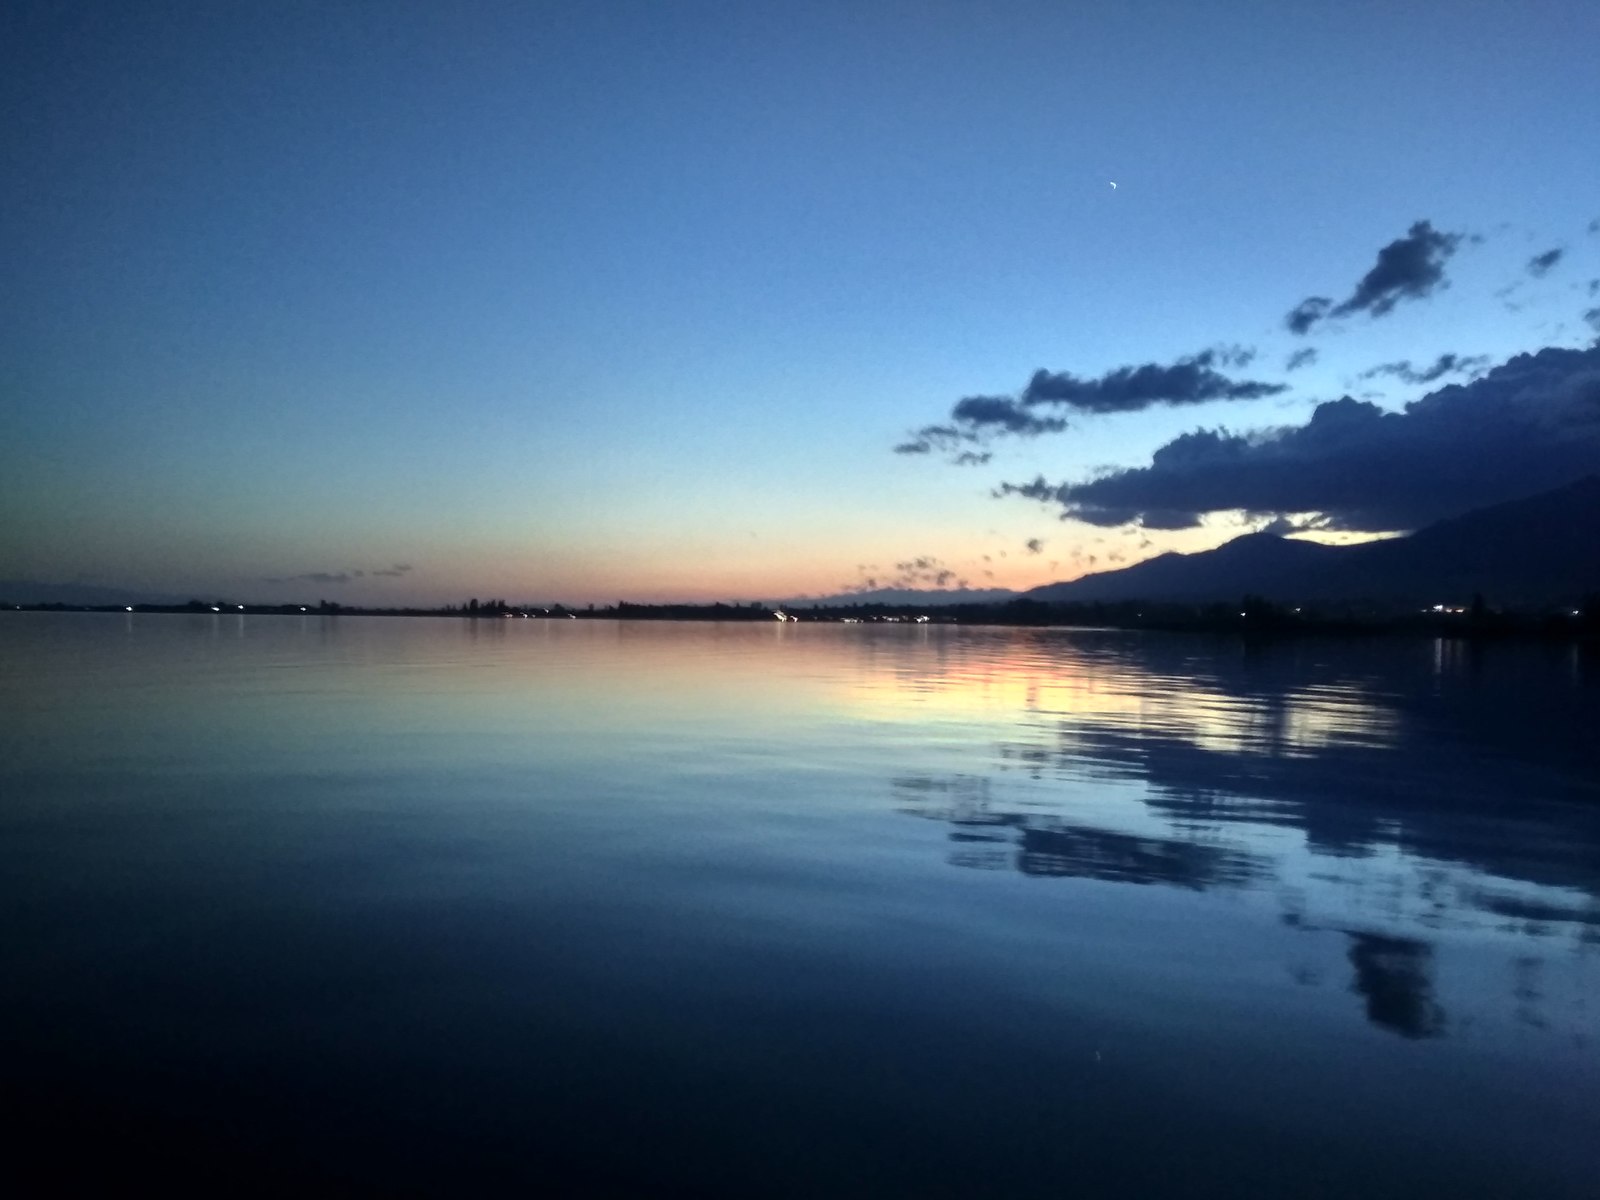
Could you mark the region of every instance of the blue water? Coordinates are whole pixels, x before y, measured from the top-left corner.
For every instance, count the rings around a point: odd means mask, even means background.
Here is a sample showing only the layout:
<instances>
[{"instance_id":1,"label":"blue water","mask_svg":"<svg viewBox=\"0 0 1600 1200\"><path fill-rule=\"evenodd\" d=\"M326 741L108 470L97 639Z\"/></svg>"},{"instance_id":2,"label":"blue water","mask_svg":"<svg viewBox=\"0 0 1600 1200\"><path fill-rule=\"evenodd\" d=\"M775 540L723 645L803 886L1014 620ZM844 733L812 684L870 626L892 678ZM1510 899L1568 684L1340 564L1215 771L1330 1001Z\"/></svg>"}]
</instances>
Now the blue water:
<instances>
[{"instance_id":1,"label":"blue water","mask_svg":"<svg viewBox=\"0 0 1600 1200\"><path fill-rule=\"evenodd\" d=\"M0 900L5 919L0 997L11 1161L58 1177L421 1194L973 1195L1594 1196L1600 1171L1600 659L1595 648L1392 639L1276 642L1103 631L7 613L0 620Z\"/></svg>"}]
</instances>

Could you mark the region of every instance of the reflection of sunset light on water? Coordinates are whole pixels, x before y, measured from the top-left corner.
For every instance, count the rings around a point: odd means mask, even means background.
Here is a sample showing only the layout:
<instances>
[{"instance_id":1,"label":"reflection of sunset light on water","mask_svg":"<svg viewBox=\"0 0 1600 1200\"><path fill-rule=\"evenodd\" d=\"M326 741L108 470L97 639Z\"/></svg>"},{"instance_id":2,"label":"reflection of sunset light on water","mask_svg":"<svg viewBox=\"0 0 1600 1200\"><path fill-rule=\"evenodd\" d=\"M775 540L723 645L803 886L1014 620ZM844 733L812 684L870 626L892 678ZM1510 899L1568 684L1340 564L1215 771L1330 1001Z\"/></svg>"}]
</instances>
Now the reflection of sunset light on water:
<instances>
[{"instance_id":1,"label":"reflection of sunset light on water","mask_svg":"<svg viewBox=\"0 0 1600 1200\"><path fill-rule=\"evenodd\" d=\"M867 675L851 694L853 702L872 708L876 718L904 721L947 720L982 721L1053 718L1111 728L1150 731L1219 753L1283 756L1308 755L1335 745L1391 745L1398 734L1396 713L1354 684L1316 684L1281 693L1237 696L1208 686L1193 676L1173 677L1146 671L1128 656L1081 650L1068 636L1045 639L1023 634L970 647L952 647L950 657L918 657L914 671L897 661Z\"/></svg>"},{"instance_id":2,"label":"reflection of sunset light on water","mask_svg":"<svg viewBox=\"0 0 1600 1200\"><path fill-rule=\"evenodd\" d=\"M859 680L851 698L877 721L949 730L951 739L988 744L980 762L969 757L951 774L907 773L892 783L895 808L948 829L944 860L952 867L1056 881L1065 904L1082 903L1087 890L1141 886L1206 894L1204 903L1255 909L1286 933L1287 971L1296 985L1358 994L1369 1022L1389 1035L1427 1040L1496 1025L1578 1039L1585 1024L1577 1000L1592 988L1593 949L1600 944L1600 901L1557 869L1534 870L1505 848L1536 843L1551 816L1532 801L1510 811L1478 798L1504 789L1463 757L1414 759L1426 713L1357 659L1352 670L1322 670L1283 646L1257 655L1232 644L1187 657L1180 644L1067 633L997 633L878 663ZM1463 651L1423 647L1418 682L1457 671Z\"/></svg>"}]
</instances>

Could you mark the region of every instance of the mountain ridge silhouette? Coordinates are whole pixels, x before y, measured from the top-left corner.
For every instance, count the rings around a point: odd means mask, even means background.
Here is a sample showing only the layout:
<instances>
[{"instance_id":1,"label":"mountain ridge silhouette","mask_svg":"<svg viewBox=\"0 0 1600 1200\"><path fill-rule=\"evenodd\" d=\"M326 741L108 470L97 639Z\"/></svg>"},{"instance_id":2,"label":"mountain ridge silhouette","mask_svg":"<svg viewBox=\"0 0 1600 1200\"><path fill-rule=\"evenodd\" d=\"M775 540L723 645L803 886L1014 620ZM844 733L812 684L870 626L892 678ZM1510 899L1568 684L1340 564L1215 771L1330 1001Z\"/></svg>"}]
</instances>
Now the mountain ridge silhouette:
<instances>
[{"instance_id":1,"label":"mountain ridge silhouette","mask_svg":"<svg viewBox=\"0 0 1600 1200\"><path fill-rule=\"evenodd\" d=\"M1529 497L1484 507L1421 528L1405 537L1336 547L1259 532L1242 535L1211 550L1185 554L1169 553L1123 568L1040 586L1023 593L1027 599L1055 603L1137 600L1196 603L1231 600L1253 593L1284 603L1463 603L1478 594L1499 605L1531 605L1567 602L1600 590L1600 474L1591 474L1563 487Z\"/></svg>"}]
</instances>

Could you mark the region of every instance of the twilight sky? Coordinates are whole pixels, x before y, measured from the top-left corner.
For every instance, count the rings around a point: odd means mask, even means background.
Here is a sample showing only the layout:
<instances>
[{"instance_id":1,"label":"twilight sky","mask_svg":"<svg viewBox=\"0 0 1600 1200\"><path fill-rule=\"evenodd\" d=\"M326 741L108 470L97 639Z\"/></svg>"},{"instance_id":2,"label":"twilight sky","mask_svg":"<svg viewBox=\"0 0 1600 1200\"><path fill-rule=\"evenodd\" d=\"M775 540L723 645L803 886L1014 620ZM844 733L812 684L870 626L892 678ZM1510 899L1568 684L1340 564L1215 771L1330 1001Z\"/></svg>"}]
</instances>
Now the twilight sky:
<instances>
[{"instance_id":1,"label":"twilight sky","mask_svg":"<svg viewBox=\"0 0 1600 1200\"><path fill-rule=\"evenodd\" d=\"M245 598L442 603L474 595L538 601L772 598L917 579L1024 588L1172 549L1199 549L1271 520L1345 536L1404 528L1600 469L1600 176L1591 134L1600 127L1600 8L1591 1L995 3L34 3L12 1L0 14L0 578L107 583Z\"/></svg>"}]
</instances>

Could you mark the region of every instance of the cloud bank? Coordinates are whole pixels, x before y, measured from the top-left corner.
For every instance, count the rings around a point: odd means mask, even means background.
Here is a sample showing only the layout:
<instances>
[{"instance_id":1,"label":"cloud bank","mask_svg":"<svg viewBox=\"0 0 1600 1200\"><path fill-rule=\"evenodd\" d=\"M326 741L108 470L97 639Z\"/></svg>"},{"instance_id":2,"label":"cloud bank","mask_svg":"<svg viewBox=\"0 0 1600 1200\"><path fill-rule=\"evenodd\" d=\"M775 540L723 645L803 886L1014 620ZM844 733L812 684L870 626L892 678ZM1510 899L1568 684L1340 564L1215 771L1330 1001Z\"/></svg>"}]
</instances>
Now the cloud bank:
<instances>
[{"instance_id":1,"label":"cloud bank","mask_svg":"<svg viewBox=\"0 0 1600 1200\"><path fill-rule=\"evenodd\" d=\"M1371 532L1411 529L1477 507L1536 493L1600 470L1600 346L1581 350L1553 348L1516 356L1474 381L1442 387L1394 412L1348 397L1319 404L1305 424L1243 433L1202 429L1181 435L1156 450L1147 466L1115 471L1081 483L1050 484L1043 480L1001 486L997 492L1060 504L1063 514L1105 527L1137 522L1150 529L1188 529L1209 512L1240 509L1257 514L1320 513L1329 527Z\"/></svg>"}]
</instances>

